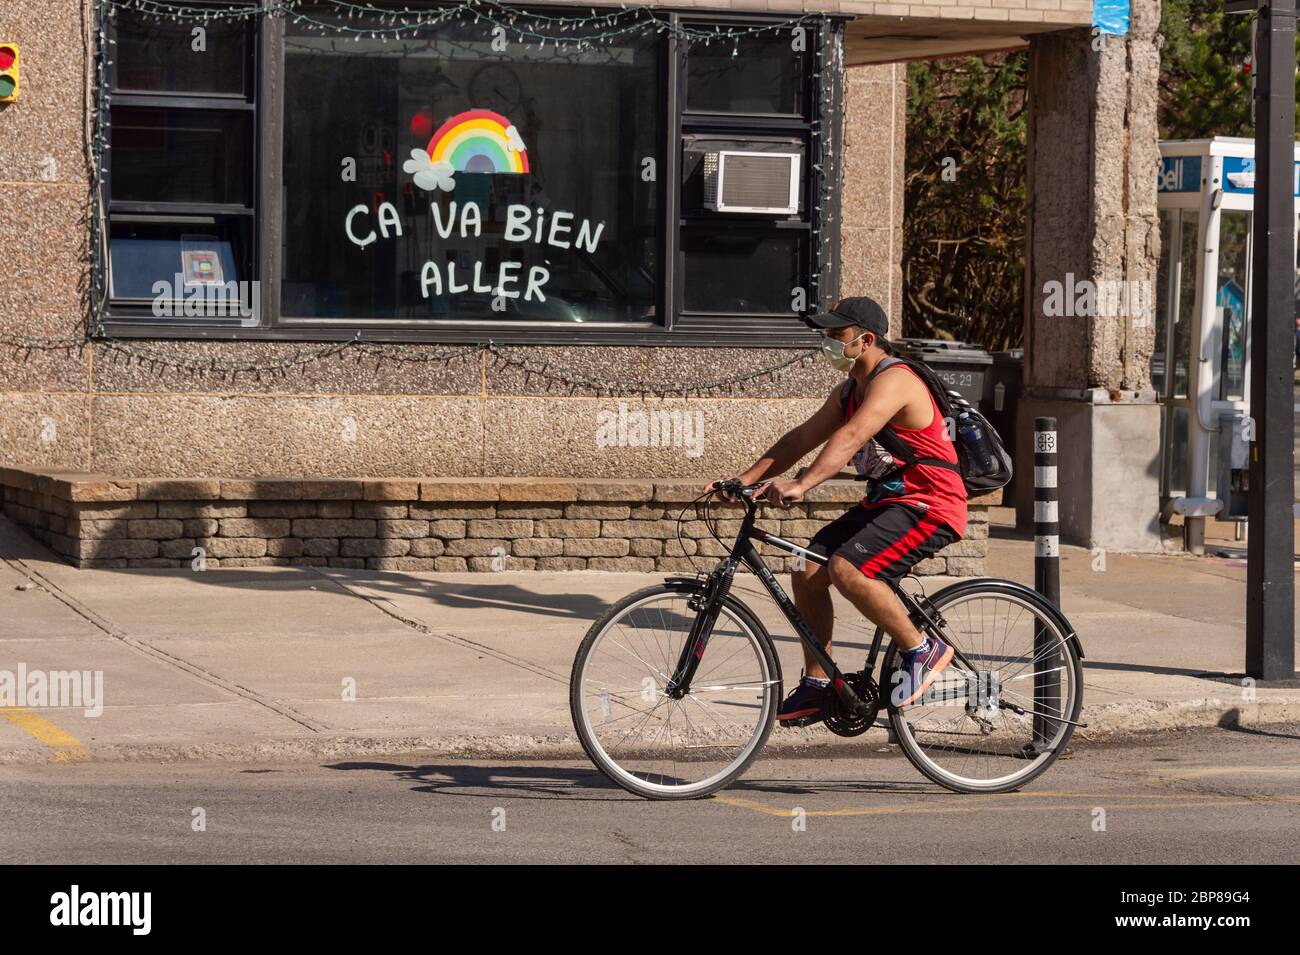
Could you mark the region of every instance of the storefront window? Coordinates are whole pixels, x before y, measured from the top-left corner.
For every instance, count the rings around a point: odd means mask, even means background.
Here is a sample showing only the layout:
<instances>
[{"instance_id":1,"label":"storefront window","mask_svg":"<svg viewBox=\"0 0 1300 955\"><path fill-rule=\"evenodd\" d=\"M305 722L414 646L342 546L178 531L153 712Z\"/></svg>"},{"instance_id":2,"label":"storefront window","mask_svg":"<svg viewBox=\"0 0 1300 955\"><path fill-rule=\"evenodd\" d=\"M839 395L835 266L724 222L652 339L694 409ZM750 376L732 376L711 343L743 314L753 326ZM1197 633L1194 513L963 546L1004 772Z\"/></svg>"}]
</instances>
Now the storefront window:
<instances>
[{"instance_id":1,"label":"storefront window","mask_svg":"<svg viewBox=\"0 0 1300 955\"><path fill-rule=\"evenodd\" d=\"M819 156L808 132L811 113L809 53L815 34L781 31L683 43L685 96L681 113L680 310L687 321L714 322L718 315L743 315L793 319L797 301L807 300L812 235L810 177L798 173L794 190L789 189L793 170L807 170ZM725 192L734 186L738 194L734 206Z\"/></svg>"},{"instance_id":2,"label":"storefront window","mask_svg":"<svg viewBox=\"0 0 1300 955\"><path fill-rule=\"evenodd\" d=\"M730 40L716 40L707 44L698 41L689 45L686 55L686 105L688 110L706 112L771 114L798 114L802 112L803 74L806 68L805 60L787 30L774 34L761 34Z\"/></svg>"},{"instance_id":3,"label":"storefront window","mask_svg":"<svg viewBox=\"0 0 1300 955\"><path fill-rule=\"evenodd\" d=\"M116 61L116 89L124 92L229 96L244 97L251 89L252 61L250 56L252 32L250 22L242 19L209 19L197 25L179 21L153 19L138 11L119 9L116 13L117 22Z\"/></svg>"},{"instance_id":4,"label":"storefront window","mask_svg":"<svg viewBox=\"0 0 1300 955\"><path fill-rule=\"evenodd\" d=\"M112 110L113 155L111 189L114 200L156 203L171 202L252 205L252 112L119 107ZM177 156L185 156L185 162L176 161Z\"/></svg>"},{"instance_id":5,"label":"storefront window","mask_svg":"<svg viewBox=\"0 0 1300 955\"><path fill-rule=\"evenodd\" d=\"M107 206L107 333L180 335L217 323L229 337L309 339L351 337L455 341L739 340L757 330L794 342L807 338L799 316L829 303L834 284L813 282L829 243L817 240L819 223L835 220L838 197L820 188L826 148L837 141L837 113L814 71L815 53L830 49L843 25L829 19L790 26L775 15L664 13L651 20L626 10L569 17L517 10L506 27L464 9L431 16L377 6L295 6L296 16L270 16L251 2L242 17L224 0L191 0L175 17L115 7L110 11L104 196ZM158 311L159 286L167 296L252 299L252 312ZM422 24L396 29L393 21L418 16Z\"/></svg>"},{"instance_id":6,"label":"storefront window","mask_svg":"<svg viewBox=\"0 0 1300 955\"><path fill-rule=\"evenodd\" d=\"M287 317L592 323L653 321L660 266L656 251L658 188L643 172L661 151L662 128L657 98L662 43L649 30L577 52L517 43L505 53L494 51L491 32L462 22L442 29L428 39L345 43L292 27L286 40L282 315Z\"/></svg>"},{"instance_id":7,"label":"storefront window","mask_svg":"<svg viewBox=\"0 0 1300 955\"><path fill-rule=\"evenodd\" d=\"M777 233L756 233L735 230L725 233L706 235L688 231L683 238L685 308L689 311L705 313L787 313L791 307L791 290L800 283L803 244L801 236Z\"/></svg>"},{"instance_id":8,"label":"storefront window","mask_svg":"<svg viewBox=\"0 0 1300 955\"><path fill-rule=\"evenodd\" d=\"M114 11L114 54L110 59L111 93L106 161L109 235L107 284L111 302L135 315L181 325L254 323L257 120L253 54L255 29L251 19L158 20L130 10Z\"/></svg>"}]
</instances>

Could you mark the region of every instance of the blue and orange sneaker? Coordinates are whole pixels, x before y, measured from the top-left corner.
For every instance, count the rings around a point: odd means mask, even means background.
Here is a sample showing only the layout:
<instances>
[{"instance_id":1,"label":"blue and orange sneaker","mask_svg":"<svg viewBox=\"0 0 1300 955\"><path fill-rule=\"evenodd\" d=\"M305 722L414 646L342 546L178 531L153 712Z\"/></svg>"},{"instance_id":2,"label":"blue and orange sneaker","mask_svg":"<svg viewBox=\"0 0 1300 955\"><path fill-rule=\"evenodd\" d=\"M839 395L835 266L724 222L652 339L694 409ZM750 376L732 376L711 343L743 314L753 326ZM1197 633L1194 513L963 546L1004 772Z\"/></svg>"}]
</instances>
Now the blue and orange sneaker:
<instances>
[{"instance_id":1,"label":"blue and orange sneaker","mask_svg":"<svg viewBox=\"0 0 1300 955\"><path fill-rule=\"evenodd\" d=\"M891 694L891 701L895 707L901 708L916 702L931 686L942 671L947 668L954 655L954 649L936 636L929 636L923 644L916 648L902 651L902 667L898 672L898 681Z\"/></svg>"},{"instance_id":2,"label":"blue and orange sneaker","mask_svg":"<svg viewBox=\"0 0 1300 955\"><path fill-rule=\"evenodd\" d=\"M829 691L829 684L822 681L816 681L804 675L797 686L786 698L778 709L777 720L782 727L797 727L815 724L823 719L823 708L826 696Z\"/></svg>"}]
</instances>

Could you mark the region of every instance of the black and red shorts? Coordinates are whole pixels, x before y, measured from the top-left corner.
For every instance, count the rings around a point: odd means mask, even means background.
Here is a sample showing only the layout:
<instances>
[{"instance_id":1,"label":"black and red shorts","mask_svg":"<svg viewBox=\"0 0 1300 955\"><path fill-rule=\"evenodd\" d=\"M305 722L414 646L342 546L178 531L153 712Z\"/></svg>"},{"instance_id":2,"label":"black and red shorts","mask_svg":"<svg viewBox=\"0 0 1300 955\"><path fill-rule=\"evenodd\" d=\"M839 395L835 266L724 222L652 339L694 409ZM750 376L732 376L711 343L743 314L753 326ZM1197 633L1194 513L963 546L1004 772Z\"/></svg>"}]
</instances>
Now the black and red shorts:
<instances>
[{"instance_id":1,"label":"black and red shorts","mask_svg":"<svg viewBox=\"0 0 1300 955\"><path fill-rule=\"evenodd\" d=\"M812 539L807 549L826 557L840 556L859 568L865 576L875 579L900 579L918 562L959 539L959 535L946 524L911 506L899 503L868 507L857 505L823 528Z\"/></svg>"}]
</instances>

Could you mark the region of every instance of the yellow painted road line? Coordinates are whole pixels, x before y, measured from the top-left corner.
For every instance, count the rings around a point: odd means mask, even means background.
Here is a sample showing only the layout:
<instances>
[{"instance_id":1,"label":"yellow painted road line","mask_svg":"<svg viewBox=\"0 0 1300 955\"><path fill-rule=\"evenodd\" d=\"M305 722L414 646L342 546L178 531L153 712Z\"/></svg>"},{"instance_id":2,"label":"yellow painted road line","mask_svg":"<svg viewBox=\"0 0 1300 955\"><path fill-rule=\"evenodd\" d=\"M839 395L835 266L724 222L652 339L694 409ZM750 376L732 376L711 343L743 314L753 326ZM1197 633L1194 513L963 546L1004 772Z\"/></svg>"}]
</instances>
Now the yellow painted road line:
<instances>
[{"instance_id":1,"label":"yellow painted road line","mask_svg":"<svg viewBox=\"0 0 1300 955\"><path fill-rule=\"evenodd\" d=\"M50 721L26 709L14 707L0 707L0 715L53 751L52 760L56 762L68 762L89 759L89 751L83 743Z\"/></svg>"},{"instance_id":2,"label":"yellow painted road line","mask_svg":"<svg viewBox=\"0 0 1300 955\"><path fill-rule=\"evenodd\" d=\"M949 814L1008 811L1058 812L1079 807L1060 804L1039 805L1013 804L988 796L963 796L963 805L926 806L918 804L821 810L805 809L804 816L828 817ZM1276 796L1243 797L1229 796L1174 801L1163 795L1159 807L1128 800L1148 798L1140 795L1111 793L1084 794L1076 793L1045 793L1041 795L1085 799L1088 805L1103 806L1109 811L1120 809L1144 810L1175 808L1221 808L1229 804L1261 805L1265 804L1300 805L1300 797ZM795 816L794 809L766 805L757 801L719 794L713 799L721 804L774 816L789 818Z\"/></svg>"},{"instance_id":3,"label":"yellow painted road line","mask_svg":"<svg viewBox=\"0 0 1300 955\"><path fill-rule=\"evenodd\" d=\"M1277 765L1275 766L1206 767L1179 769L1162 769L1150 773L1158 778L1189 780L1214 776L1233 775L1291 775L1300 774L1300 766L1291 766Z\"/></svg>"}]
</instances>

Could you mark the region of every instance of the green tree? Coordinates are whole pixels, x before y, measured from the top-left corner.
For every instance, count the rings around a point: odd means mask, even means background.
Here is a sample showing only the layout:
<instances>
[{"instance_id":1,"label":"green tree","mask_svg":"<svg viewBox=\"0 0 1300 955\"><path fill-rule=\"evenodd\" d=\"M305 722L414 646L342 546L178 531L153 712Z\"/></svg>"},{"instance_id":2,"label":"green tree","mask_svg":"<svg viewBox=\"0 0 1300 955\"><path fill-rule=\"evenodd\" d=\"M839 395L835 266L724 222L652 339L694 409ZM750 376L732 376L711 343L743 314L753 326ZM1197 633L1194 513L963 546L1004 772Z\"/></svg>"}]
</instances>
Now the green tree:
<instances>
[{"instance_id":1,"label":"green tree","mask_svg":"<svg viewBox=\"0 0 1300 955\"><path fill-rule=\"evenodd\" d=\"M997 350L1018 345L1022 334L1025 219L1025 53L917 62L908 66L909 98L905 169L904 282L903 324L905 336L959 339Z\"/></svg>"},{"instance_id":2,"label":"green tree","mask_svg":"<svg viewBox=\"0 0 1300 955\"><path fill-rule=\"evenodd\" d=\"M905 185L903 326L905 335L959 339L995 349L1020 345L1022 332L1025 213L1025 53L956 58L910 64ZM1158 130L1162 139L1187 139L1220 136L1253 136L1250 103L1250 77L1244 68L1250 56L1253 15L1225 14L1223 0L1162 0L1162 40ZM944 178L945 160L955 161L956 179Z\"/></svg>"},{"instance_id":3,"label":"green tree","mask_svg":"<svg viewBox=\"0 0 1300 955\"><path fill-rule=\"evenodd\" d=\"M1244 67L1250 57L1253 16L1225 14L1221 0L1163 0L1161 30L1163 38L1159 96L1159 126L1161 139L1191 139L1218 136L1254 136L1251 118L1250 78Z\"/></svg>"}]
</instances>

